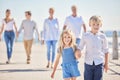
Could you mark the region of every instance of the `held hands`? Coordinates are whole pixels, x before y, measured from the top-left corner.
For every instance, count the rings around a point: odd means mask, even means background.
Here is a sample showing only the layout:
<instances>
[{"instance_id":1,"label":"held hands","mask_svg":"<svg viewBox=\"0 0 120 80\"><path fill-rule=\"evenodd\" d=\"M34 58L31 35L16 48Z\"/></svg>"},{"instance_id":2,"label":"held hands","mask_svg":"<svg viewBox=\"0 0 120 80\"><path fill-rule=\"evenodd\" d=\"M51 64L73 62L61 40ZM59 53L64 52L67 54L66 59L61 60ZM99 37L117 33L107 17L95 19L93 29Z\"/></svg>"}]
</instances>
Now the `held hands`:
<instances>
[{"instance_id":1,"label":"held hands","mask_svg":"<svg viewBox=\"0 0 120 80\"><path fill-rule=\"evenodd\" d=\"M76 50L75 53L75 58L78 59L81 57L81 51L80 50Z\"/></svg>"},{"instance_id":2,"label":"held hands","mask_svg":"<svg viewBox=\"0 0 120 80\"><path fill-rule=\"evenodd\" d=\"M19 34L20 33L16 32L16 36L18 39Z\"/></svg>"}]
</instances>

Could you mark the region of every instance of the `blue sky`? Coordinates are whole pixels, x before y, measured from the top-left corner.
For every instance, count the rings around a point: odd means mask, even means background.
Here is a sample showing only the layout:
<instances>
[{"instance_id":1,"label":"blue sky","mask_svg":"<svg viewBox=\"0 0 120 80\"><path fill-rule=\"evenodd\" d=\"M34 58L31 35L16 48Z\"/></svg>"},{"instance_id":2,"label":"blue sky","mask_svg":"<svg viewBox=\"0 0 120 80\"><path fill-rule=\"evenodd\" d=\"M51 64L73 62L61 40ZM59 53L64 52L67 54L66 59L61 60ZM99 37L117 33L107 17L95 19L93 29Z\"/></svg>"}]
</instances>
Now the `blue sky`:
<instances>
[{"instance_id":1,"label":"blue sky","mask_svg":"<svg viewBox=\"0 0 120 80\"><path fill-rule=\"evenodd\" d=\"M49 16L48 11L48 10L50 7L54 7L55 11L55 17L57 17L59 21L60 27L62 29L65 19L67 16L71 15L71 9L70 9L72 5L76 5L78 8L78 16L82 16L87 26L87 30L89 30L88 22L90 17L93 15L100 15L102 17L103 21L103 25L102 30L119 30L120 32L120 4L120 0L0 0L0 22L5 16L5 10L7 9L11 9L12 13L12 16L15 20L18 28L20 27L21 21L25 18L24 16L24 12L28 10L30 10L32 13L32 19L37 22L37 24L39 28L39 30L42 30L43 26L44 19L48 17Z\"/></svg>"}]
</instances>

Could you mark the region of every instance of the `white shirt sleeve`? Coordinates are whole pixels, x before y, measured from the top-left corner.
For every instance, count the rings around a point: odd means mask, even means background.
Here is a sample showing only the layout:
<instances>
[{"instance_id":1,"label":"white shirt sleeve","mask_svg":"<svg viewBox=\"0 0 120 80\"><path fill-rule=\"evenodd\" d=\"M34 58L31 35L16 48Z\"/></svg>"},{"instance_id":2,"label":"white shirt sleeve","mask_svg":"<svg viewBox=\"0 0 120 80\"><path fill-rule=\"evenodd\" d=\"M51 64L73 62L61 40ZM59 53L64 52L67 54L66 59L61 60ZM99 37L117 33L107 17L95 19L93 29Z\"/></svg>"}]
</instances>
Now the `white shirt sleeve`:
<instances>
[{"instance_id":1,"label":"white shirt sleeve","mask_svg":"<svg viewBox=\"0 0 120 80\"><path fill-rule=\"evenodd\" d=\"M2 25L5 24L5 20L3 18L2 23Z\"/></svg>"},{"instance_id":2,"label":"white shirt sleeve","mask_svg":"<svg viewBox=\"0 0 120 80\"><path fill-rule=\"evenodd\" d=\"M105 54L109 52L108 46L108 42L106 36L104 34L103 45L103 51Z\"/></svg>"},{"instance_id":3,"label":"white shirt sleeve","mask_svg":"<svg viewBox=\"0 0 120 80\"><path fill-rule=\"evenodd\" d=\"M85 35L84 33L81 39L81 41L79 47L80 50L84 50L83 49L85 45Z\"/></svg>"}]
</instances>

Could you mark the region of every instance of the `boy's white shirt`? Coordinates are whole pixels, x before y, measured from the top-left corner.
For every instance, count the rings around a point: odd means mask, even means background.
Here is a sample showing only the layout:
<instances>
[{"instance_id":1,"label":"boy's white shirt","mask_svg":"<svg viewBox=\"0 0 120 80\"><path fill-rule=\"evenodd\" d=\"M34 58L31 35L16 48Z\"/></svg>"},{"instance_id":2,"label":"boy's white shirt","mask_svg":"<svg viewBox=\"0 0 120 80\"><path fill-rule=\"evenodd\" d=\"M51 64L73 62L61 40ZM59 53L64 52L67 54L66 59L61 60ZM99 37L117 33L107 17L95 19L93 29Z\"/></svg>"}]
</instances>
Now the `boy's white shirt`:
<instances>
[{"instance_id":1,"label":"boy's white shirt","mask_svg":"<svg viewBox=\"0 0 120 80\"><path fill-rule=\"evenodd\" d=\"M96 65L100 65L98 64L104 63L104 59L105 53L108 53L108 45L106 37L104 33L98 32L95 36L93 33L89 32L85 33L84 34L82 37L79 48L81 51L84 47L85 46L86 47L85 58L85 63L91 65L93 64L93 60L95 64Z\"/></svg>"},{"instance_id":2,"label":"boy's white shirt","mask_svg":"<svg viewBox=\"0 0 120 80\"><path fill-rule=\"evenodd\" d=\"M81 16L79 17L68 16L65 21L64 25L66 25L68 30L69 28L72 32L73 31L74 34L76 38L81 38L82 34L81 29L82 31L81 27L83 26L84 22Z\"/></svg>"}]
</instances>

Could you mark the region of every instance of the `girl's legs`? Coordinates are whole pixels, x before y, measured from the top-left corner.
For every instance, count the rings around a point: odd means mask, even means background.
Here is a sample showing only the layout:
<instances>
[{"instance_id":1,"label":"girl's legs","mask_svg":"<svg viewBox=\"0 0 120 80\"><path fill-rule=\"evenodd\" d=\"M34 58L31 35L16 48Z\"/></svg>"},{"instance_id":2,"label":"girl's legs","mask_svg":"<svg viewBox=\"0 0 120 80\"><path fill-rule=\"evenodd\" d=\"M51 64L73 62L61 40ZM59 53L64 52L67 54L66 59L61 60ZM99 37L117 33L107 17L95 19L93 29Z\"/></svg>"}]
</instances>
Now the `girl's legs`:
<instances>
[{"instance_id":1,"label":"girl's legs","mask_svg":"<svg viewBox=\"0 0 120 80\"><path fill-rule=\"evenodd\" d=\"M71 80L76 80L76 77L72 77Z\"/></svg>"},{"instance_id":2,"label":"girl's legs","mask_svg":"<svg viewBox=\"0 0 120 80\"><path fill-rule=\"evenodd\" d=\"M70 80L70 78L66 78L63 80Z\"/></svg>"},{"instance_id":3,"label":"girl's legs","mask_svg":"<svg viewBox=\"0 0 120 80\"><path fill-rule=\"evenodd\" d=\"M50 55L51 45L51 41L46 41L47 49L47 57L48 63L46 67L49 68L50 62Z\"/></svg>"},{"instance_id":4,"label":"girl's legs","mask_svg":"<svg viewBox=\"0 0 120 80\"><path fill-rule=\"evenodd\" d=\"M55 40L53 40L51 46L52 44L52 59L51 64L51 68L53 68L53 64L55 56L56 49L56 45L57 41Z\"/></svg>"}]
</instances>

